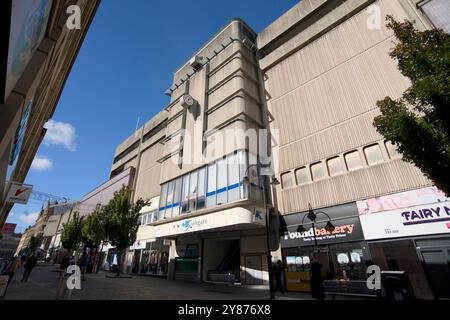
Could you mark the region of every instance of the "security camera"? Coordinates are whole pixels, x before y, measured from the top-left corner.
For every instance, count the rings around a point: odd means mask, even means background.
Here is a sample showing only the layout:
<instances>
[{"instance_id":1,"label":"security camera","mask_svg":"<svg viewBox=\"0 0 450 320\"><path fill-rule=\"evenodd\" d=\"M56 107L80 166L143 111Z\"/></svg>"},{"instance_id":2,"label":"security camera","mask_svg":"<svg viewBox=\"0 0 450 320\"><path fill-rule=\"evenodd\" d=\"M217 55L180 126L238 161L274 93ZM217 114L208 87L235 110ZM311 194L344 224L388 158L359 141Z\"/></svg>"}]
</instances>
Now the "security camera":
<instances>
[{"instance_id":1,"label":"security camera","mask_svg":"<svg viewBox=\"0 0 450 320\"><path fill-rule=\"evenodd\" d=\"M183 108L187 109L191 109L196 103L196 102L191 95L187 94L184 94L180 99L180 103Z\"/></svg>"}]
</instances>

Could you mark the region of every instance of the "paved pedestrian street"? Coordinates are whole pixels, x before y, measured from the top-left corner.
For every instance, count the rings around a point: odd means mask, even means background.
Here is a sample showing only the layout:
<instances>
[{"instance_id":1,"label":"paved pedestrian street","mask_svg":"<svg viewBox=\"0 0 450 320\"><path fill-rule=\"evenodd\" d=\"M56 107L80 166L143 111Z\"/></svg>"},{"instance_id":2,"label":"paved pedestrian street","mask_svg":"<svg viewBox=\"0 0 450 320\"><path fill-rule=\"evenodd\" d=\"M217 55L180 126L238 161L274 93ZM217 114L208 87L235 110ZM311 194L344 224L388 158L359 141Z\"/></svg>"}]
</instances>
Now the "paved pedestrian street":
<instances>
[{"instance_id":1,"label":"paved pedestrian street","mask_svg":"<svg viewBox=\"0 0 450 320\"><path fill-rule=\"evenodd\" d=\"M159 278L140 276L135 275L130 278L123 278L115 279L107 277L113 274L101 272L97 274L86 274L86 281L81 281L81 290L74 290L71 300L262 300L269 299L267 286L235 287L223 285L201 285L187 282L175 281ZM27 283L20 282L23 269L18 272L9 287L5 296L5 300L56 300L59 273L57 271L57 266L40 264L33 271ZM278 293L276 299L283 300L311 300L310 294L289 293L284 296Z\"/></svg>"}]
</instances>

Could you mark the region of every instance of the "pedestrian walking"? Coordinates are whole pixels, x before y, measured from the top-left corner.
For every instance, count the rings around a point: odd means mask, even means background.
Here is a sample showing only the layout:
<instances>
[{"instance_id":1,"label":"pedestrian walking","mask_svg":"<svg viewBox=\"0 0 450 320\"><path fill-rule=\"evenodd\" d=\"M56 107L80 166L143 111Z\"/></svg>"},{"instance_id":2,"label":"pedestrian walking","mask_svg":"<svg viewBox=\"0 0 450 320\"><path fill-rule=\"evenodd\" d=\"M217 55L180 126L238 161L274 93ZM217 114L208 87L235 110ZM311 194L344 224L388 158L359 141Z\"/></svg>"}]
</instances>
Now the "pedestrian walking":
<instances>
[{"instance_id":1,"label":"pedestrian walking","mask_svg":"<svg viewBox=\"0 0 450 320\"><path fill-rule=\"evenodd\" d=\"M82 255L80 263L80 267L82 276L82 281L86 281L85 277L85 273L86 273L89 260L89 257L87 253L86 252Z\"/></svg>"},{"instance_id":2,"label":"pedestrian walking","mask_svg":"<svg viewBox=\"0 0 450 320\"><path fill-rule=\"evenodd\" d=\"M275 286L274 287L274 293L276 293L279 289L284 296L285 293L284 286L282 278L284 270L283 264L281 260L278 260L276 265L275 265L273 269L274 273Z\"/></svg>"},{"instance_id":3,"label":"pedestrian walking","mask_svg":"<svg viewBox=\"0 0 450 320\"><path fill-rule=\"evenodd\" d=\"M5 271L6 274L9 275L8 285L12 280L17 272L20 268L22 264L21 259L16 256L16 257L13 258L8 266Z\"/></svg>"},{"instance_id":4,"label":"pedestrian walking","mask_svg":"<svg viewBox=\"0 0 450 320\"><path fill-rule=\"evenodd\" d=\"M67 269L70 264L70 259L68 255L66 254L61 260L60 265L60 269L63 270L67 270Z\"/></svg>"},{"instance_id":5,"label":"pedestrian walking","mask_svg":"<svg viewBox=\"0 0 450 320\"><path fill-rule=\"evenodd\" d=\"M313 298L319 300L324 300L325 296L323 283L322 276L322 264L319 263L314 256L312 263L311 262L310 279L311 293Z\"/></svg>"},{"instance_id":6,"label":"pedestrian walking","mask_svg":"<svg viewBox=\"0 0 450 320\"><path fill-rule=\"evenodd\" d=\"M37 257L33 254L25 263L24 268L25 269L23 274L22 281L23 282L27 282L28 279L33 269L36 265L38 260L37 261Z\"/></svg>"}]
</instances>

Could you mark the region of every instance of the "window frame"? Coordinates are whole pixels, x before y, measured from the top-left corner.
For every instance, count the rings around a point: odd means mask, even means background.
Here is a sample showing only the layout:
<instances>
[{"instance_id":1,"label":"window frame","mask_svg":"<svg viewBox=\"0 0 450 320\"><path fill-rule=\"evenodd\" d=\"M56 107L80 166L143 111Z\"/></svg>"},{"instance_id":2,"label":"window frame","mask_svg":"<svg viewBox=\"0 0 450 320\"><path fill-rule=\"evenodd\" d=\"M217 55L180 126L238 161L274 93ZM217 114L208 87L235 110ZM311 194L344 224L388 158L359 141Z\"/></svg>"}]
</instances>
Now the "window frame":
<instances>
[{"instance_id":1,"label":"window frame","mask_svg":"<svg viewBox=\"0 0 450 320\"><path fill-rule=\"evenodd\" d=\"M324 180L324 179L328 178L327 171L327 169L323 161L313 162L309 167L310 169L311 178L313 182L318 181ZM314 176L313 169L316 165L320 165L322 168L323 172L323 176L316 179Z\"/></svg>"},{"instance_id":2,"label":"window frame","mask_svg":"<svg viewBox=\"0 0 450 320\"><path fill-rule=\"evenodd\" d=\"M295 184L298 185L305 185L312 182L312 179L310 169L309 171L308 166L303 166L299 168L298 168L294 171L295 179ZM305 182L299 182L299 181L298 177L297 172L301 171L304 170L307 176L307 181Z\"/></svg>"},{"instance_id":3,"label":"window frame","mask_svg":"<svg viewBox=\"0 0 450 320\"><path fill-rule=\"evenodd\" d=\"M388 156L390 160L395 160L404 158L403 157L403 155L399 152L397 150L394 144L389 140L385 140L383 143L384 146L386 150ZM395 156L392 155L390 150L392 149L389 146L388 148L388 144L390 144L394 150L396 154Z\"/></svg>"},{"instance_id":4,"label":"window frame","mask_svg":"<svg viewBox=\"0 0 450 320\"><path fill-rule=\"evenodd\" d=\"M347 169L348 172L352 172L360 170L364 168L363 157L362 159L361 154L359 150L351 150L353 151L346 152L344 155L344 159L345 165ZM360 164L361 166L355 169L350 169L349 164L349 163L347 160L347 156L352 154L358 154L358 157L360 161Z\"/></svg>"},{"instance_id":5,"label":"window frame","mask_svg":"<svg viewBox=\"0 0 450 320\"><path fill-rule=\"evenodd\" d=\"M376 143L364 147L363 150L363 155L364 153L365 160L368 166L374 166L382 163L385 162L383 155L382 149L378 143ZM370 162L369 159L368 155L366 151L367 150L372 149L370 148L377 147L379 152L379 156L381 157L381 160L377 162L373 163Z\"/></svg>"},{"instance_id":6,"label":"window frame","mask_svg":"<svg viewBox=\"0 0 450 320\"><path fill-rule=\"evenodd\" d=\"M287 171L280 174L281 185L282 189L288 189L296 186L295 185L292 175L292 171ZM283 177L287 176L290 175L291 186L285 186L284 180Z\"/></svg>"},{"instance_id":7,"label":"window frame","mask_svg":"<svg viewBox=\"0 0 450 320\"><path fill-rule=\"evenodd\" d=\"M328 174L330 177L334 177L345 173L346 172L345 167L345 165L344 165L341 157L340 156L336 156L334 157L333 157L326 159L325 164L326 162L326 166L328 173ZM332 174L330 169L329 162L337 159L339 160L340 168L341 166L341 171L337 173L333 174Z\"/></svg>"}]
</instances>

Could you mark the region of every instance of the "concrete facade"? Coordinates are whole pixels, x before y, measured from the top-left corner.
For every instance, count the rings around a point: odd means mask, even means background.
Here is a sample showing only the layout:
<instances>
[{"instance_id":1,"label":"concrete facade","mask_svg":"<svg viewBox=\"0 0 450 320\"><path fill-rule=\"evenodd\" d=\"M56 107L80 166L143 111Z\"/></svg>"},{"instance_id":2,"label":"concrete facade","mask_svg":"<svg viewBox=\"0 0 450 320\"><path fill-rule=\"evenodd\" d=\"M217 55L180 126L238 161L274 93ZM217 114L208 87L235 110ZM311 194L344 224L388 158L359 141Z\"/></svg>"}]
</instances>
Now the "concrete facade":
<instances>
[{"instance_id":1,"label":"concrete facade","mask_svg":"<svg viewBox=\"0 0 450 320\"><path fill-rule=\"evenodd\" d=\"M332 283L346 281L365 286L365 266L375 262L390 270L398 268L383 246L365 240L359 216L370 210L370 204L386 197L393 203L406 192L430 192L432 185L416 167L403 161L393 145L377 133L372 123L379 112L375 102L387 96L398 98L409 87L409 80L403 77L388 54L395 36L384 26L386 15L413 21L418 29L425 30L434 26L417 1L403 0L303 0L257 35L243 20L235 19L225 26L174 73L173 83L166 93L170 98L169 104L115 149L110 178L119 180L124 171L136 168L131 182L134 201L142 197L151 203L142 210L137 238L125 258L123 271L192 282L227 282L255 285L268 283L266 216L272 262L281 259L286 266L285 281L290 291L309 291L309 272L289 269L308 265L317 248L312 239L306 245L301 242L306 235L296 228L310 225L303 223L310 207L317 209L333 223L337 234L350 230L340 241L326 241L324 252L317 252L316 258L323 263ZM410 266L403 260L398 263L410 273L414 288L426 299L433 297L425 272L420 266L420 255L425 256L417 247L417 238L407 244L408 252L418 251L418 257ZM251 170L258 163L270 159L270 174L260 177L260 172ZM108 245L106 258L110 265L114 264L114 249ZM310 231L329 235L324 227L326 220L319 220L319 227ZM347 270L349 259L362 268ZM258 135L264 128L270 132L269 138ZM410 255L400 252L398 261ZM282 246L294 239L297 244ZM71 218L67 212L60 221Z\"/></svg>"},{"instance_id":2,"label":"concrete facade","mask_svg":"<svg viewBox=\"0 0 450 320\"><path fill-rule=\"evenodd\" d=\"M393 34L384 27L384 18L388 13L399 19L415 20L418 28L423 30L431 26L411 1L359 0L339 1L302 1L257 35L239 18L230 22L191 57L200 61L196 65L191 58L174 73L173 84L166 92L171 102L146 124L117 147L111 171L111 177L130 166L137 168L133 199L142 198L151 200L151 205L144 209L136 243L132 248L129 267L136 273L154 274L187 281L213 281L211 274L236 244L239 253L237 278L244 284L267 283L267 264L264 256L266 251L264 223L258 225L254 219L256 210L265 213L262 193L253 200L245 183L249 165L256 163L251 154L262 154L255 146L259 144L260 136L251 144L247 135L240 134L229 139L227 133L255 131L266 128L278 133L277 149L278 163L273 168L275 177L282 182L274 191L266 185L269 208L274 206L281 215L305 211L310 203L315 209L432 185L418 169L389 154L388 146L371 124L378 111L375 102L384 96L399 97L409 84L387 53L392 46ZM219 202L219 189L208 192L209 183L219 185L218 181L209 181L211 175L219 180L222 162L237 153L239 172L237 181L240 195L232 201ZM382 158L375 166L367 161L357 170L349 169L345 164L347 154L364 158L366 151L379 148ZM381 10L381 24L379 29L369 30L367 8L375 4ZM343 169L337 174L331 175L326 167L331 159ZM298 169L307 170L308 181L297 183L296 174ZM163 271L150 267L152 258L160 261L166 258ZM311 169L321 166L326 173L315 182ZM282 259L278 241L272 241L273 257ZM202 204L215 191L215 205ZM195 101L192 107L183 106L187 94ZM271 236L277 238L276 222L271 220ZM180 260L193 264L183 271ZM231 198L230 185L225 182L224 188ZM197 182L193 187L189 183L193 178Z\"/></svg>"},{"instance_id":3,"label":"concrete facade","mask_svg":"<svg viewBox=\"0 0 450 320\"><path fill-rule=\"evenodd\" d=\"M46 130L43 125L51 119L68 75L83 41L100 1L77 1L53 1L44 36L17 82L0 106L0 222L1 227L13 205L3 202L6 181L24 182L26 176L39 146L45 136ZM8 168L13 139L23 113L29 103L32 103L31 113L27 122L20 151L13 167ZM81 30L69 30L65 24L68 18L67 9L71 5L78 5L81 10ZM2 23L11 20L11 0L2 1ZM9 32L1 45L8 52ZM7 176L8 169L12 173ZM9 24L4 30L9 30ZM0 70L4 70L3 65Z\"/></svg>"}]
</instances>

